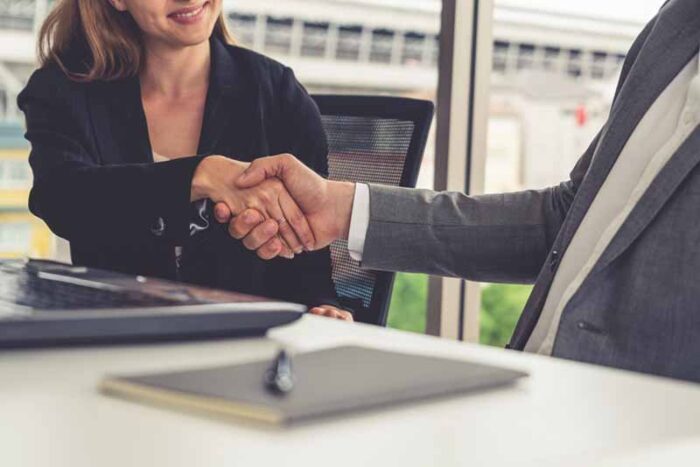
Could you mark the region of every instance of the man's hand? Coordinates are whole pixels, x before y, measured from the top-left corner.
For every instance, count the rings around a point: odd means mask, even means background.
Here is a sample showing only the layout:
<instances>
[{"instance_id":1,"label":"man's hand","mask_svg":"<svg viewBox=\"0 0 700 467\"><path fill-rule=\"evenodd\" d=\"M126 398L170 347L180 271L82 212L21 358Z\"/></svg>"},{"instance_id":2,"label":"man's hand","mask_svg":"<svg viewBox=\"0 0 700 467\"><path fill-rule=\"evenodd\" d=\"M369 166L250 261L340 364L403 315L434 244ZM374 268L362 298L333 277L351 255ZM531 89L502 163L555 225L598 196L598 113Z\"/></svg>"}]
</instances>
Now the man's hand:
<instances>
[{"instance_id":1,"label":"man's hand","mask_svg":"<svg viewBox=\"0 0 700 467\"><path fill-rule=\"evenodd\" d=\"M272 178L280 179L308 222L315 239L314 246L307 246L307 250L317 250L325 247L334 241L348 236L355 187L354 183L328 181L304 165L293 156L287 154L256 159L235 182L240 189L250 189ZM245 247L257 251L260 257L267 259L277 250L276 240L271 233L274 229L270 222L260 222L256 224L250 216L235 216L230 222L229 231L234 238L243 239ZM217 220L224 222L230 218L225 206L216 205ZM291 222L295 219L287 219Z\"/></svg>"}]
</instances>

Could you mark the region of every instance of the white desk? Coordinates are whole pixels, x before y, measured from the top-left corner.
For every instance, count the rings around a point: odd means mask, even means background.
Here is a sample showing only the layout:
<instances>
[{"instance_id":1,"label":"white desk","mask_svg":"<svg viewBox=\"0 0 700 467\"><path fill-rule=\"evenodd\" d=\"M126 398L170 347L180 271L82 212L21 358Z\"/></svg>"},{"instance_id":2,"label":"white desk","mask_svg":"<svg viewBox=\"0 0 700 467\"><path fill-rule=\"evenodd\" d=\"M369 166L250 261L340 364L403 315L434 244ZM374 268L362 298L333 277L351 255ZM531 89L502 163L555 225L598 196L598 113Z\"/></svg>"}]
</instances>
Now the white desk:
<instances>
[{"instance_id":1,"label":"white desk","mask_svg":"<svg viewBox=\"0 0 700 467\"><path fill-rule=\"evenodd\" d=\"M189 466L340 466L395 465L408 466L559 465L588 464L603 458L700 435L700 386L500 350L479 347L308 316L296 324L273 331L270 336L299 350L325 347L341 343L359 343L390 349L415 351L505 365L530 371L532 377L512 388L331 419L289 429L272 429L229 420L219 420L142 405L103 396L95 390L97 382L106 373L129 373L221 364L273 356L276 343L263 339L168 345L10 352L0 352L0 465L4 467L55 466Z\"/></svg>"}]
</instances>

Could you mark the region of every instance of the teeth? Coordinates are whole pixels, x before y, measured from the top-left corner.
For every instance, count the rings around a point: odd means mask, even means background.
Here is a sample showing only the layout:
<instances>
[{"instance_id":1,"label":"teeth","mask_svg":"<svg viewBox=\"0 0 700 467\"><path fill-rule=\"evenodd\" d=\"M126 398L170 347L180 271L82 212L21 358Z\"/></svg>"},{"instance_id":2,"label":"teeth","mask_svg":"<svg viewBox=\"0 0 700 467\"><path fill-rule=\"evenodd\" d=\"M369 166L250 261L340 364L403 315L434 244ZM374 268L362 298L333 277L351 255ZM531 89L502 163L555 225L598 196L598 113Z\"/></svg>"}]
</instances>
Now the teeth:
<instances>
[{"instance_id":1,"label":"teeth","mask_svg":"<svg viewBox=\"0 0 700 467\"><path fill-rule=\"evenodd\" d=\"M200 8L191 12L187 13L183 13L174 15L175 17L182 18L189 18L193 17L197 15L202 11L203 7L200 7Z\"/></svg>"}]
</instances>

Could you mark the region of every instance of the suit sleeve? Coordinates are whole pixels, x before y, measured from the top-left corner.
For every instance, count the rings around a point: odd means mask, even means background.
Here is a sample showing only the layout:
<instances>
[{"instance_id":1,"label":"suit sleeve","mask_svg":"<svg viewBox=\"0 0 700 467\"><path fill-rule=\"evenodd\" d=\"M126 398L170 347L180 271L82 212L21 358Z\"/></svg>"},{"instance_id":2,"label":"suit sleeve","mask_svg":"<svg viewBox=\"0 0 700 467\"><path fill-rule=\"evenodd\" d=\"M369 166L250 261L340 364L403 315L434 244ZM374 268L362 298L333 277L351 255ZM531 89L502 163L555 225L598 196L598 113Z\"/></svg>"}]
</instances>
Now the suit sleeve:
<instances>
[{"instance_id":1,"label":"suit sleeve","mask_svg":"<svg viewBox=\"0 0 700 467\"><path fill-rule=\"evenodd\" d=\"M146 238L179 239L186 237L189 223L191 178L202 157L186 158L160 164L101 165L92 142L91 127L83 90L78 87L84 84L71 82L58 69L44 68L36 72L18 98L18 104L26 119L26 137L31 144L30 163L35 177L29 200L29 208L36 215L45 221L54 233L70 241L94 241L98 239L101 243L126 244Z\"/></svg>"},{"instance_id":2,"label":"suit sleeve","mask_svg":"<svg viewBox=\"0 0 700 467\"><path fill-rule=\"evenodd\" d=\"M470 196L460 193L435 192L385 187L376 185L370 186L370 218L363 254L363 267L371 269L417 272L456 277L485 282L532 283L537 277L567 216L596 151L602 130L575 166L568 180L555 187L505 194ZM622 90L627 76L655 23L655 18L646 27L634 43L624 64L617 92Z\"/></svg>"},{"instance_id":3,"label":"suit sleeve","mask_svg":"<svg viewBox=\"0 0 700 467\"><path fill-rule=\"evenodd\" d=\"M287 152L293 154L301 161L324 177L328 177L328 149L325 132L319 111L315 103L295 77L290 68L285 68L278 86L280 109L276 123L276 133L283 144L275 148L279 152ZM292 260L277 259L273 261L268 273L267 281L270 286L278 290L280 295L312 307L319 305L339 305L332 277L330 249L326 248L320 251L298 255Z\"/></svg>"}]
</instances>

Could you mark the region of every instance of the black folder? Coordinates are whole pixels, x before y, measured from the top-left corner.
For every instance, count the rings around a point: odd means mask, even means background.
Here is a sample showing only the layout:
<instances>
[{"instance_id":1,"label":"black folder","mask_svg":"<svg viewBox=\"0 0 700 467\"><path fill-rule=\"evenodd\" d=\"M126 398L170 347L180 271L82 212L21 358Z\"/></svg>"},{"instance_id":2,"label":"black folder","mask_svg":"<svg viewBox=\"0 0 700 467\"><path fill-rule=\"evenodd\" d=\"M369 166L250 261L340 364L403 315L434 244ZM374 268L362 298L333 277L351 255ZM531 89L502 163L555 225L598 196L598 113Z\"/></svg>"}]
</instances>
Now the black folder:
<instances>
[{"instance_id":1,"label":"black folder","mask_svg":"<svg viewBox=\"0 0 700 467\"><path fill-rule=\"evenodd\" d=\"M287 394L280 394L268 389L263 382L272 361L267 360L237 365L137 376L113 376L105 378L99 388L108 394L148 403L189 410L202 411L217 415L244 417L275 424L289 424L313 418L392 405L422 399L452 395L511 384L527 374L517 371L461 361L348 346L300 354L292 357L294 388Z\"/></svg>"}]
</instances>

